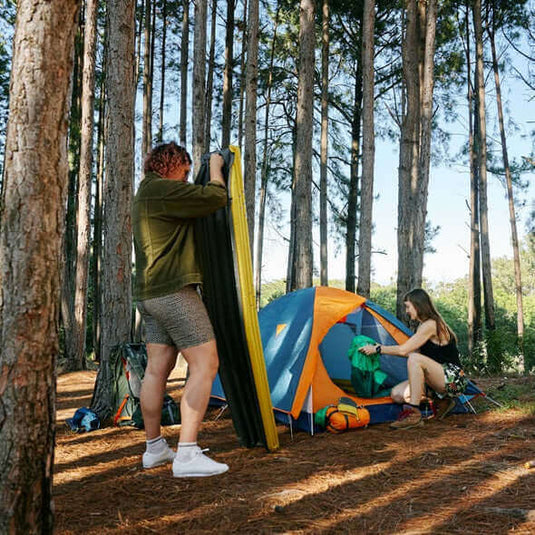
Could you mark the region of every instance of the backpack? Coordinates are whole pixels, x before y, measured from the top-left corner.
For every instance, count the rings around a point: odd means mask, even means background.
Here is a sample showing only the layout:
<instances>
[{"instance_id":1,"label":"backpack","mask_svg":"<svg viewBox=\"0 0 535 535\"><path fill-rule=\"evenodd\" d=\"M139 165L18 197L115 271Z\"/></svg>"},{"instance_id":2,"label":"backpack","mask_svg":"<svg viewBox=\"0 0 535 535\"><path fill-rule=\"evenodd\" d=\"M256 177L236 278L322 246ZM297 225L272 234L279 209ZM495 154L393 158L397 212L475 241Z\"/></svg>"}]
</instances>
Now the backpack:
<instances>
[{"instance_id":1,"label":"backpack","mask_svg":"<svg viewBox=\"0 0 535 535\"><path fill-rule=\"evenodd\" d=\"M114 347L110 356L110 369L112 373L112 408L114 412L113 421L114 425L119 426L131 425L143 429L143 420L141 414L140 395L142 382L148 361L145 343L123 343ZM180 413L177 403L166 393L162 410L162 425L173 425L180 422Z\"/></svg>"},{"instance_id":2,"label":"backpack","mask_svg":"<svg viewBox=\"0 0 535 535\"><path fill-rule=\"evenodd\" d=\"M357 405L352 399L345 397L341 397L337 404L331 404L319 410L315 415L315 422L318 426L336 434L344 432L348 430L367 426L370 420L370 413L365 407Z\"/></svg>"}]
</instances>

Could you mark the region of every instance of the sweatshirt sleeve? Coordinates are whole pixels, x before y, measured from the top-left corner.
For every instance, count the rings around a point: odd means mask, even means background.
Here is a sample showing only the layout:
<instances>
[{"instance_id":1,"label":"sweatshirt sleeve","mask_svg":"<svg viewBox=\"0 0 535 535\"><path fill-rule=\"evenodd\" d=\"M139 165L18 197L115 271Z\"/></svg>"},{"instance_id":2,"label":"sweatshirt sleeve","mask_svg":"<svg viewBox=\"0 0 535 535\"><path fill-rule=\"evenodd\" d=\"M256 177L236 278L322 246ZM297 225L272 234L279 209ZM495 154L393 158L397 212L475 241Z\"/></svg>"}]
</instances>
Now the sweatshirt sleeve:
<instances>
[{"instance_id":1,"label":"sweatshirt sleeve","mask_svg":"<svg viewBox=\"0 0 535 535\"><path fill-rule=\"evenodd\" d=\"M160 216L181 219L202 217L210 214L227 204L227 188L219 183L210 183L205 186L165 179L158 179L152 182L143 196L145 201L149 202L151 206L151 211L154 215L159 214Z\"/></svg>"}]
</instances>

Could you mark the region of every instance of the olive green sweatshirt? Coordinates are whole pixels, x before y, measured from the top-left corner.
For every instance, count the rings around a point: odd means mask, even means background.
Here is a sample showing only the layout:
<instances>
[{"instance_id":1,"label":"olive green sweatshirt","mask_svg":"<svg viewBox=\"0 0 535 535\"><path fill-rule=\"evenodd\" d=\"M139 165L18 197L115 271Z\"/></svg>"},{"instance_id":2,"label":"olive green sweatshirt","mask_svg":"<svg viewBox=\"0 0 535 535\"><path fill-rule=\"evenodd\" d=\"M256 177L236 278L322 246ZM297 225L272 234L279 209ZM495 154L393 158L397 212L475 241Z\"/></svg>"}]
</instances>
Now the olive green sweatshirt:
<instances>
[{"instance_id":1,"label":"olive green sweatshirt","mask_svg":"<svg viewBox=\"0 0 535 535\"><path fill-rule=\"evenodd\" d=\"M194 218L205 216L226 205L227 201L226 187L212 182L202 186L176 180L162 178L157 173L147 173L140 184L134 200L132 219L135 251L136 273L134 288L134 298L139 301L174 293L186 285L203 282L196 255L194 239Z\"/></svg>"}]
</instances>

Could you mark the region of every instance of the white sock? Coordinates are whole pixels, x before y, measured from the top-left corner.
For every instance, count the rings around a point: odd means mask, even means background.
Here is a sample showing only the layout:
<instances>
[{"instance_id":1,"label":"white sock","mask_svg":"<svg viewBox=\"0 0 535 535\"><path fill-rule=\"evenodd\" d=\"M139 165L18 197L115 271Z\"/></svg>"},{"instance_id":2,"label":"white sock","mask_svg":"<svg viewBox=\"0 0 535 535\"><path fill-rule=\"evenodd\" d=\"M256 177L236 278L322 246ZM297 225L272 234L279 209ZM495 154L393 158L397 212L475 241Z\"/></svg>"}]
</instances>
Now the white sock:
<instances>
[{"instance_id":1,"label":"white sock","mask_svg":"<svg viewBox=\"0 0 535 535\"><path fill-rule=\"evenodd\" d=\"M195 447L198 446L196 442L185 443L179 442L178 446L177 451L176 459L182 462L188 462L192 458L195 451Z\"/></svg>"},{"instance_id":2,"label":"white sock","mask_svg":"<svg viewBox=\"0 0 535 535\"><path fill-rule=\"evenodd\" d=\"M167 442L161 435L153 439L146 441L147 452L154 454L162 453L167 446Z\"/></svg>"}]
</instances>

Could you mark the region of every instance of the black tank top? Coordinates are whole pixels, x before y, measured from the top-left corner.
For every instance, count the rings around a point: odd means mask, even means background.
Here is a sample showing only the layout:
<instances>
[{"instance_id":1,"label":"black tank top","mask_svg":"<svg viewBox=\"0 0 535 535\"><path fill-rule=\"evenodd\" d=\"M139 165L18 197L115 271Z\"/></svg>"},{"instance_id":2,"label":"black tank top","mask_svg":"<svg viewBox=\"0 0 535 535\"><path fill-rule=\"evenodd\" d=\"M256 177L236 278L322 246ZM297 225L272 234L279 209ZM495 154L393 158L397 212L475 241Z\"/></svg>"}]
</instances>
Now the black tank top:
<instances>
[{"instance_id":1,"label":"black tank top","mask_svg":"<svg viewBox=\"0 0 535 535\"><path fill-rule=\"evenodd\" d=\"M455 364L461 367L458 350L456 344L455 338L452 337L447 345L440 345L429 340L420 348L418 352L432 359L441 364L450 363Z\"/></svg>"}]
</instances>

